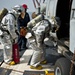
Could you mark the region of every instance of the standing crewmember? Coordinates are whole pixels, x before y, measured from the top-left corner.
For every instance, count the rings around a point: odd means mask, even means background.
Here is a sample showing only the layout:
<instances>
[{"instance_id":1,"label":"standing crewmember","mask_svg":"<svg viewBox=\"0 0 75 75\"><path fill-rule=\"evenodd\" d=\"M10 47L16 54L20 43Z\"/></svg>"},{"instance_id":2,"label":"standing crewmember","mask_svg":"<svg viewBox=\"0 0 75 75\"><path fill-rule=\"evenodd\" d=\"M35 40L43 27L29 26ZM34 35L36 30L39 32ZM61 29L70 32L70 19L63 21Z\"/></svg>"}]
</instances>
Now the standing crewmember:
<instances>
[{"instance_id":1,"label":"standing crewmember","mask_svg":"<svg viewBox=\"0 0 75 75\"><path fill-rule=\"evenodd\" d=\"M40 64L46 64L47 63L46 58L46 49L44 41L45 38L48 37L51 27L51 25L49 21L45 19L43 19L43 20L37 23L38 24L33 25L35 24L34 23L30 22L30 23L28 23L27 27L31 30L31 34L33 34L33 36L31 36L27 39L31 40L29 42L31 47L34 51L31 59L30 66L31 69L35 69L39 70L42 69L42 65ZM34 25L34 26L35 27L32 27L30 26L31 24L32 23L32 26Z\"/></svg>"},{"instance_id":2,"label":"standing crewmember","mask_svg":"<svg viewBox=\"0 0 75 75\"><path fill-rule=\"evenodd\" d=\"M18 18L18 29L20 33L19 38L18 37L19 50L23 50L27 49L26 45L27 39L25 37L25 32L27 25L27 24L30 20L29 13L28 15L27 10L28 8L26 4L24 4L22 5L25 10L22 12L21 13L21 14ZM23 35L23 33L24 33L24 34Z\"/></svg>"},{"instance_id":3,"label":"standing crewmember","mask_svg":"<svg viewBox=\"0 0 75 75\"><path fill-rule=\"evenodd\" d=\"M14 65L13 64L15 63L11 64L13 63L12 62L13 57L12 59L12 47L13 41L12 43L11 39L16 40L14 39L17 38L17 34L15 33L16 29L15 30L15 25L18 25L16 23L17 19L20 14L24 9L22 6L18 5L17 5L13 8L12 8L6 16L3 17L5 18L3 18L1 23L4 25L6 25L7 30L9 31L12 37L13 38L10 37L6 37L6 35L4 35L5 38L3 42L2 40L2 42L4 46L3 52L4 60L5 63ZM9 39L7 38L11 38Z\"/></svg>"}]
</instances>

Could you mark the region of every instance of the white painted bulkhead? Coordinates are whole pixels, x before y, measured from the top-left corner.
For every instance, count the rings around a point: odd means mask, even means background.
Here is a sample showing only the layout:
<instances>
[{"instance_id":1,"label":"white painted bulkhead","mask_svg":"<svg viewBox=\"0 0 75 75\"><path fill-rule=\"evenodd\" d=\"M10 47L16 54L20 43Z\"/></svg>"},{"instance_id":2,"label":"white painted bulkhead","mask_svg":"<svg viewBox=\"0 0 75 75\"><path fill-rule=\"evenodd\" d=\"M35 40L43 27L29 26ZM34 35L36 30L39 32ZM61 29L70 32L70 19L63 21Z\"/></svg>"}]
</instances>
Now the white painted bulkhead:
<instances>
[{"instance_id":1,"label":"white painted bulkhead","mask_svg":"<svg viewBox=\"0 0 75 75\"><path fill-rule=\"evenodd\" d=\"M71 52L75 53L74 52L75 48L75 0L73 0L72 5L71 12L70 25L70 48Z\"/></svg>"},{"instance_id":2,"label":"white painted bulkhead","mask_svg":"<svg viewBox=\"0 0 75 75\"><path fill-rule=\"evenodd\" d=\"M50 18L49 19L54 16L56 15L56 9L58 0L48 0L47 3L46 14L46 18Z\"/></svg>"}]
</instances>

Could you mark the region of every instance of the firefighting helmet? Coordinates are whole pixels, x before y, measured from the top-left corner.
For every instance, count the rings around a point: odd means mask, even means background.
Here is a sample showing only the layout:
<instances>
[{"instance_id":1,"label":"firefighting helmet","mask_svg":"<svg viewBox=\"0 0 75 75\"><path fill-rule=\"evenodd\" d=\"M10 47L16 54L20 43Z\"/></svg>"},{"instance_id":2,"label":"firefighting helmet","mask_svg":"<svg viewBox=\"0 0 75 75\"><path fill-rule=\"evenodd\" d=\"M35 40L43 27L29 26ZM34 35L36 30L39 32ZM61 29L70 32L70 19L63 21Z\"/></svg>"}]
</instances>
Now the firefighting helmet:
<instances>
[{"instance_id":1,"label":"firefighting helmet","mask_svg":"<svg viewBox=\"0 0 75 75\"><path fill-rule=\"evenodd\" d=\"M13 11L14 9L17 14L22 14L20 13L24 11L24 8L20 5L16 5L15 7L14 5Z\"/></svg>"}]
</instances>

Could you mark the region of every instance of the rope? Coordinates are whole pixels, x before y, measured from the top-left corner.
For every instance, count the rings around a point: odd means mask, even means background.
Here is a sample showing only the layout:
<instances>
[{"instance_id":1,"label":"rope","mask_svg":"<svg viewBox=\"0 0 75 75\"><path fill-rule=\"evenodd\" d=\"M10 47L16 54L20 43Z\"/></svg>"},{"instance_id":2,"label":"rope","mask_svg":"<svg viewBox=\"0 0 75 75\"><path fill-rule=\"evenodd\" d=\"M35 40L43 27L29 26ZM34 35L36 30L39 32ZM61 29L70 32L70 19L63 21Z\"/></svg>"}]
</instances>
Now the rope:
<instances>
[{"instance_id":1,"label":"rope","mask_svg":"<svg viewBox=\"0 0 75 75\"><path fill-rule=\"evenodd\" d=\"M36 1L38 5L39 6L40 6L40 2L39 4L38 0L36 0Z\"/></svg>"},{"instance_id":2,"label":"rope","mask_svg":"<svg viewBox=\"0 0 75 75\"><path fill-rule=\"evenodd\" d=\"M37 2L38 7L39 5L40 7L40 4L41 0L40 1L40 2L37 0L36 1L36 3L35 2L35 0L33 0L34 7L36 8L36 4Z\"/></svg>"},{"instance_id":3,"label":"rope","mask_svg":"<svg viewBox=\"0 0 75 75\"><path fill-rule=\"evenodd\" d=\"M34 0L33 1L34 6L36 9L36 5Z\"/></svg>"}]
</instances>

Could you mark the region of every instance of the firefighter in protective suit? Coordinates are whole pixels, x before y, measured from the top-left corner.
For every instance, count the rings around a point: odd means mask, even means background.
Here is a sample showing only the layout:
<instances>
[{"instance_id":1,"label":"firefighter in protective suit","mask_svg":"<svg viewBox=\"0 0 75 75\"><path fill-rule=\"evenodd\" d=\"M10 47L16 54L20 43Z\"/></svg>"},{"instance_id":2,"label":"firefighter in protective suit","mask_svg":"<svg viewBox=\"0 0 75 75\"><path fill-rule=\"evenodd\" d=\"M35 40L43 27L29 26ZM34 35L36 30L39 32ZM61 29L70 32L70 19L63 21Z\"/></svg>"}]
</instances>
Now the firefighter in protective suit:
<instances>
[{"instance_id":1,"label":"firefighter in protective suit","mask_svg":"<svg viewBox=\"0 0 75 75\"><path fill-rule=\"evenodd\" d=\"M17 19L21 12L22 11L24 11L24 9L21 5L17 5L15 6L10 10L6 16L3 17L5 18L3 18L1 23L4 25L6 25L7 30L9 31L12 37L13 38L9 37L9 39L5 38L4 38L3 42L4 46L3 52L4 60L5 63L13 65L14 64L16 63L13 61L12 60L12 47L13 41L12 43L11 39L16 40L18 36L17 37L16 31L15 33L17 26L15 29L15 27L17 24ZM6 37L7 37L7 36L6 35Z\"/></svg>"},{"instance_id":2,"label":"firefighter in protective suit","mask_svg":"<svg viewBox=\"0 0 75 75\"><path fill-rule=\"evenodd\" d=\"M46 56L45 51L45 47L44 40L47 36L48 34L49 36L50 26L51 28L49 21L47 20L43 20L39 22L33 27L30 26L32 25L28 25L26 26L30 29L33 36L32 36L28 38L30 45L30 46L34 51L31 59L30 66L31 69L38 69L38 70L42 69L41 63L42 64L46 64L47 62L45 58L45 54ZM32 41L32 39L33 39L33 40Z\"/></svg>"}]
</instances>

